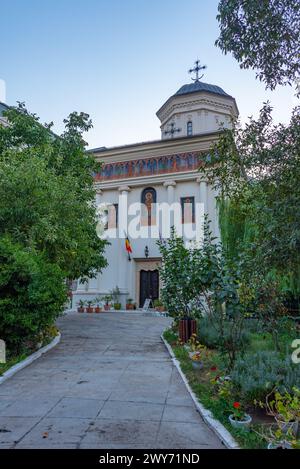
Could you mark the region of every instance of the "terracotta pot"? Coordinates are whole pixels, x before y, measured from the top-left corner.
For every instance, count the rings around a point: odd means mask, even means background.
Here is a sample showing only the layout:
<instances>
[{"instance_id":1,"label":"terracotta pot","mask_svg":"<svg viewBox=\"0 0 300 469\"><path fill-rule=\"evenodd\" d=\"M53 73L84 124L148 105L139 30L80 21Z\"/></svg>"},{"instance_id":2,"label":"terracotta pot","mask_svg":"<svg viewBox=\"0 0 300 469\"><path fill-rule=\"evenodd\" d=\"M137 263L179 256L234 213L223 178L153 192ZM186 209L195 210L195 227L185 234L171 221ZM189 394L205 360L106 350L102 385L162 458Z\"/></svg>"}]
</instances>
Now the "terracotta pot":
<instances>
[{"instance_id":1,"label":"terracotta pot","mask_svg":"<svg viewBox=\"0 0 300 469\"><path fill-rule=\"evenodd\" d=\"M134 309L134 305L132 304L126 304L126 310L133 310Z\"/></svg>"},{"instance_id":2,"label":"terracotta pot","mask_svg":"<svg viewBox=\"0 0 300 469\"><path fill-rule=\"evenodd\" d=\"M87 307L86 310L87 313L93 313L94 312L94 308L92 307Z\"/></svg>"},{"instance_id":3,"label":"terracotta pot","mask_svg":"<svg viewBox=\"0 0 300 469\"><path fill-rule=\"evenodd\" d=\"M84 313L84 307L78 307L77 310L78 313Z\"/></svg>"},{"instance_id":4,"label":"terracotta pot","mask_svg":"<svg viewBox=\"0 0 300 469\"><path fill-rule=\"evenodd\" d=\"M102 310L102 308L98 306L96 307L95 308L95 313L100 313Z\"/></svg>"},{"instance_id":5,"label":"terracotta pot","mask_svg":"<svg viewBox=\"0 0 300 469\"><path fill-rule=\"evenodd\" d=\"M110 305L104 305L104 309L105 311L109 311L110 309Z\"/></svg>"},{"instance_id":6,"label":"terracotta pot","mask_svg":"<svg viewBox=\"0 0 300 469\"><path fill-rule=\"evenodd\" d=\"M179 338L181 342L185 343L189 340L192 335L193 334L197 332L197 323L195 319L188 318L184 318L179 321Z\"/></svg>"}]
</instances>

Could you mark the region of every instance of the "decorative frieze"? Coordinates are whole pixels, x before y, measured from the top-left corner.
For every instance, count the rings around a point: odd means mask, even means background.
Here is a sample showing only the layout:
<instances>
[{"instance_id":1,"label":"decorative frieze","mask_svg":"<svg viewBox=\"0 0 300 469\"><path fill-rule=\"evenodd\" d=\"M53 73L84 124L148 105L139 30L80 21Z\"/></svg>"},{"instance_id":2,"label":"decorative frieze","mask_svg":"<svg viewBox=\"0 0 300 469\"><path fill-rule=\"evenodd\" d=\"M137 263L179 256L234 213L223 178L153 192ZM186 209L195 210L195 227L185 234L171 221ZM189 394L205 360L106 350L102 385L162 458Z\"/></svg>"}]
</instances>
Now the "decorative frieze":
<instances>
[{"instance_id":1,"label":"decorative frieze","mask_svg":"<svg viewBox=\"0 0 300 469\"><path fill-rule=\"evenodd\" d=\"M95 175L95 181L103 181L119 179L124 179L132 177L137 177L157 175L168 173L173 173L187 171L192 171L198 169L201 165L200 155L199 152L190 152L143 159L113 163L103 164L101 171Z\"/></svg>"}]
</instances>

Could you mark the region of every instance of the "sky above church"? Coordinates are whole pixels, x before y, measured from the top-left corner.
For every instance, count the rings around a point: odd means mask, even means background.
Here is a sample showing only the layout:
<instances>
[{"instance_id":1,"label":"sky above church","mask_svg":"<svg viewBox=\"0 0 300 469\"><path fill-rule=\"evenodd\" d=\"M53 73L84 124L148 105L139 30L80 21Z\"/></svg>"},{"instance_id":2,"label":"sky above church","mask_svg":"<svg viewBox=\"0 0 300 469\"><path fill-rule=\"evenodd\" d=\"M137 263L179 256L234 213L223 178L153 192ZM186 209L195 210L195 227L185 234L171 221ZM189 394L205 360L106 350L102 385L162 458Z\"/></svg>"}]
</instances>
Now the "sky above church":
<instances>
[{"instance_id":1,"label":"sky above church","mask_svg":"<svg viewBox=\"0 0 300 469\"><path fill-rule=\"evenodd\" d=\"M257 116L262 103L269 100L274 107L275 122L288 122L291 110L296 103L293 90L287 87L281 87L272 92L265 90L264 84L255 79L255 72L242 70L231 55L225 55L213 44L218 36L217 0L4 0L0 0L0 100L4 100L6 87L6 103L12 105L19 101L25 101L28 109L40 116L42 122L55 121L54 130L59 133L63 128L63 119L72 111L83 111L90 114L94 127L85 137L90 147L111 146L160 138L160 125L156 112L164 102L184 84L191 82L188 70L197 58L208 67L202 80L220 86L228 93L236 98L242 122L246 121L249 115Z\"/></svg>"}]
</instances>

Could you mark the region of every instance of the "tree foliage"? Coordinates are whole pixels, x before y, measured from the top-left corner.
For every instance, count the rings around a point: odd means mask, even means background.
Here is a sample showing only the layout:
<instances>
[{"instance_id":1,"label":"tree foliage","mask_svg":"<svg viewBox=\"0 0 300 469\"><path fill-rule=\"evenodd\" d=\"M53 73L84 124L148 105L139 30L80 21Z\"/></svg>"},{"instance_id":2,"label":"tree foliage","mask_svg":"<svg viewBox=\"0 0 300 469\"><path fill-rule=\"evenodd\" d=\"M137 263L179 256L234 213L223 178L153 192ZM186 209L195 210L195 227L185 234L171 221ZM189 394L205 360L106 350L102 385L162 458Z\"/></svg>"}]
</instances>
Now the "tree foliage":
<instances>
[{"instance_id":1,"label":"tree foliage","mask_svg":"<svg viewBox=\"0 0 300 469\"><path fill-rule=\"evenodd\" d=\"M300 189L299 183L300 177L300 111L297 107L293 113L290 123L286 126L282 124L273 125L270 104L265 104L257 120L251 118L243 130L236 124L233 130L228 129L223 132L219 141L213 148L206 168L210 179L221 192L223 198L231 201L251 226L251 234L247 247L251 250L255 269L266 273L274 269L282 275L290 275L291 271L298 274L300 262Z\"/></svg>"},{"instance_id":2,"label":"tree foliage","mask_svg":"<svg viewBox=\"0 0 300 469\"><path fill-rule=\"evenodd\" d=\"M73 113L65 121L65 132L60 136L55 135L50 131L51 125L42 126L36 116L29 113L21 103L18 108L12 108L6 112L9 126L0 128L0 234L5 235L9 233L19 243L43 253L49 262L57 264L68 278L73 279L83 276L92 276L96 270L101 270L106 264L103 254L105 242L99 239L96 233L97 218L94 202L93 173L97 168L94 158L85 151L85 143L81 134L90 128L91 124L88 115Z\"/></svg>"},{"instance_id":3,"label":"tree foliage","mask_svg":"<svg viewBox=\"0 0 300 469\"><path fill-rule=\"evenodd\" d=\"M278 85L292 84L300 74L300 47L299 43L300 31L300 4L298 0L220 0L217 17L220 27L220 35L215 44L225 53L230 51L243 69L253 68L257 70L257 77L266 84L268 88L273 89Z\"/></svg>"},{"instance_id":4,"label":"tree foliage","mask_svg":"<svg viewBox=\"0 0 300 469\"><path fill-rule=\"evenodd\" d=\"M0 337L5 340L8 349L17 353L27 341L39 342L40 336L46 327L51 325L58 316L66 299L66 288L63 273L58 266L47 261L43 254L31 248L26 248L13 240L9 235L0 237Z\"/></svg>"}]
</instances>

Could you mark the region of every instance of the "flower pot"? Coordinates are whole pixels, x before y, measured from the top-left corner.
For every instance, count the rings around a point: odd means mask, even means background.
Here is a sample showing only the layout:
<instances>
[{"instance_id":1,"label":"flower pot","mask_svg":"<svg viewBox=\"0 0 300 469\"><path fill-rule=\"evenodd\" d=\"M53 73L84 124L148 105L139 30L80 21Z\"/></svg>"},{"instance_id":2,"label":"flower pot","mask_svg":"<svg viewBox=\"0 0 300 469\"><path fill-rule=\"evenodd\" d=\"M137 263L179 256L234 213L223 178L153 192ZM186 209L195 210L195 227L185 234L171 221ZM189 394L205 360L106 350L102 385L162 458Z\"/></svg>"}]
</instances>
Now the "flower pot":
<instances>
[{"instance_id":1,"label":"flower pot","mask_svg":"<svg viewBox=\"0 0 300 469\"><path fill-rule=\"evenodd\" d=\"M133 310L134 309L134 305L130 303L131 304L126 304L126 310Z\"/></svg>"},{"instance_id":2,"label":"flower pot","mask_svg":"<svg viewBox=\"0 0 300 469\"><path fill-rule=\"evenodd\" d=\"M87 313L93 313L94 312L94 308L92 307L87 307L86 310Z\"/></svg>"},{"instance_id":3,"label":"flower pot","mask_svg":"<svg viewBox=\"0 0 300 469\"><path fill-rule=\"evenodd\" d=\"M192 360L192 364L193 368L197 370L201 370L202 369L204 365L203 362L194 360Z\"/></svg>"},{"instance_id":4,"label":"flower pot","mask_svg":"<svg viewBox=\"0 0 300 469\"><path fill-rule=\"evenodd\" d=\"M252 421L252 417L248 414L245 414L245 416L244 420L237 420L234 418L234 414L232 414L229 416L229 420L232 426L237 429L241 429L248 430L248 428L250 425Z\"/></svg>"},{"instance_id":5,"label":"flower pot","mask_svg":"<svg viewBox=\"0 0 300 469\"><path fill-rule=\"evenodd\" d=\"M117 310L121 310L121 304L119 303L115 303L114 305L114 309Z\"/></svg>"},{"instance_id":6,"label":"flower pot","mask_svg":"<svg viewBox=\"0 0 300 469\"><path fill-rule=\"evenodd\" d=\"M297 436L299 425L299 424L298 420L296 420L288 422L282 421L278 419L276 419L278 425L281 430L284 434L291 433L295 436Z\"/></svg>"},{"instance_id":7,"label":"flower pot","mask_svg":"<svg viewBox=\"0 0 300 469\"><path fill-rule=\"evenodd\" d=\"M274 443L270 442L267 447L267 449L292 449L292 446L289 442L285 441L281 442L283 443Z\"/></svg>"},{"instance_id":8,"label":"flower pot","mask_svg":"<svg viewBox=\"0 0 300 469\"><path fill-rule=\"evenodd\" d=\"M78 307L77 310L78 313L84 313L84 307Z\"/></svg>"},{"instance_id":9,"label":"flower pot","mask_svg":"<svg viewBox=\"0 0 300 469\"><path fill-rule=\"evenodd\" d=\"M104 305L104 309L105 311L109 311L110 309L110 305Z\"/></svg>"},{"instance_id":10,"label":"flower pot","mask_svg":"<svg viewBox=\"0 0 300 469\"><path fill-rule=\"evenodd\" d=\"M98 306L96 307L95 308L95 313L100 313L102 310L102 308Z\"/></svg>"}]
</instances>

